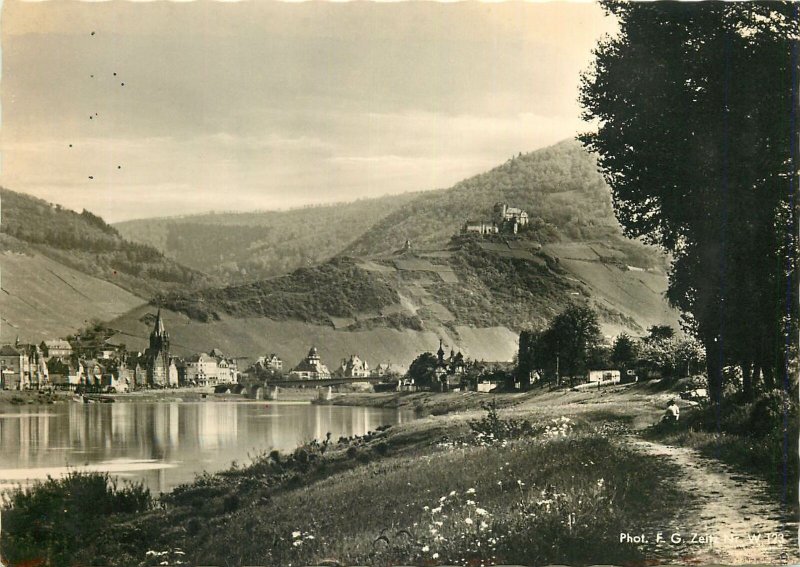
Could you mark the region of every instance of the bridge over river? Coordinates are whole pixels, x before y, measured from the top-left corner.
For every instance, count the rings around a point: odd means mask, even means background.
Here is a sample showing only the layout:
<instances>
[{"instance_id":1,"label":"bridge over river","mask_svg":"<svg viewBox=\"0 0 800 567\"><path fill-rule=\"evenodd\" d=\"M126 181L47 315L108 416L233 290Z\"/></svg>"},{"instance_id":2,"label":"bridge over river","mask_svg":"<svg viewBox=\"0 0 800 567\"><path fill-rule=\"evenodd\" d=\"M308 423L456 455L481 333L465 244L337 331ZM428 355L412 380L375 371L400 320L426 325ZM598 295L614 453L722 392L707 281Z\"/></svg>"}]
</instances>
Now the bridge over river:
<instances>
[{"instance_id":1,"label":"bridge over river","mask_svg":"<svg viewBox=\"0 0 800 567\"><path fill-rule=\"evenodd\" d=\"M384 376L371 376L367 377L334 377L322 379L293 379L271 380L267 382L258 382L249 384L245 387L249 396L256 399L276 399L279 388L325 388L358 383L377 385L378 384L385 384L395 386L399 380L396 379L392 380L388 377Z\"/></svg>"}]
</instances>

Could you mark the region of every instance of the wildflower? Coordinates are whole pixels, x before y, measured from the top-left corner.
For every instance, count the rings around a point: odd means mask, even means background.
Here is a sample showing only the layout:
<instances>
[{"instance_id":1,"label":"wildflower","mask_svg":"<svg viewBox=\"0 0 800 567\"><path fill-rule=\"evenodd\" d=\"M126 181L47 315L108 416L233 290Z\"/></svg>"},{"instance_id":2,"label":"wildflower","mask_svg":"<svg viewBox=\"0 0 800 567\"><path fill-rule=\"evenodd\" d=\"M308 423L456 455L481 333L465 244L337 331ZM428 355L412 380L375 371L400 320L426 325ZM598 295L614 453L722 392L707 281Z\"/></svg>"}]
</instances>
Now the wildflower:
<instances>
[{"instance_id":1,"label":"wildflower","mask_svg":"<svg viewBox=\"0 0 800 567\"><path fill-rule=\"evenodd\" d=\"M482 516L488 515L488 513L485 509L481 508L476 508L475 512L476 512L477 515Z\"/></svg>"},{"instance_id":2,"label":"wildflower","mask_svg":"<svg viewBox=\"0 0 800 567\"><path fill-rule=\"evenodd\" d=\"M456 495L456 491L454 489L449 495L450 497L451 495L451 497Z\"/></svg>"},{"instance_id":3,"label":"wildflower","mask_svg":"<svg viewBox=\"0 0 800 567\"><path fill-rule=\"evenodd\" d=\"M487 523L485 521L481 521L480 526L481 529L487 529L489 527Z\"/></svg>"},{"instance_id":4,"label":"wildflower","mask_svg":"<svg viewBox=\"0 0 800 567\"><path fill-rule=\"evenodd\" d=\"M440 505L439 507L432 509L431 512L433 514L439 513L442 511L442 507Z\"/></svg>"},{"instance_id":5,"label":"wildflower","mask_svg":"<svg viewBox=\"0 0 800 567\"><path fill-rule=\"evenodd\" d=\"M310 534L306 536L306 539L310 540L314 540L315 538L316 537Z\"/></svg>"},{"instance_id":6,"label":"wildflower","mask_svg":"<svg viewBox=\"0 0 800 567\"><path fill-rule=\"evenodd\" d=\"M422 552L428 552L430 548L428 548L430 547L426 545L422 548Z\"/></svg>"},{"instance_id":7,"label":"wildflower","mask_svg":"<svg viewBox=\"0 0 800 567\"><path fill-rule=\"evenodd\" d=\"M423 510L426 511L430 510L429 506L425 505L427 506L423 506Z\"/></svg>"},{"instance_id":8,"label":"wildflower","mask_svg":"<svg viewBox=\"0 0 800 567\"><path fill-rule=\"evenodd\" d=\"M301 537L301 532L300 531L296 531L292 532L292 538L297 538Z\"/></svg>"},{"instance_id":9,"label":"wildflower","mask_svg":"<svg viewBox=\"0 0 800 567\"><path fill-rule=\"evenodd\" d=\"M441 497L440 496L439 502L443 502L445 501L447 497L445 496Z\"/></svg>"},{"instance_id":10,"label":"wildflower","mask_svg":"<svg viewBox=\"0 0 800 567\"><path fill-rule=\"evenodd\" d=\"M467 500L467 505L473 506L475 505L475 501L471 500Z\"/></svg>"},{"instance_id":11,"label":"wildflower","mask_svg":"<svg viewBox=\"0 0 800 567\"><path fill-rule=\"evenodd\" d=\"M443 526L443 522L441 521L435 521L434 523L435 525L440 527Z\"/></svg>"},{"instance_id":12,"label":"wildflower","mask_svg":"<svg viewBox=\"0 0 800 567\"><path fill-rule=\"evenodd\" d=\"M437 559L439 558L439 554L438 553L434 553L432 556L433 559Z\"/></svg>"},{"instance_id":13,"label":"wildflower","mask_svg":"<svg viewBox=\"0 0 800 567\"><path fill-rule=\"evenodd\" d=\"M473 524L473 520L472 519L468 517L469 518L465 518L464 521L466 524L471 525Z\"/></svg>"},{"instance_id":14,"label":"wildflower","mask_svg":"<svg viewBox=\"0 0 800 567\"><path fill-rule=\"evenodd\" d=\"M297 547L301 545L302 545L302 540L297 540L293 542L293 546Z\"/></svg>"},{"instance_id":15,"label":"wildflower","mask_svg":"<svg viewBox=\"0 0 800 567\"><path fill-rule=\"evenodd\" d=\"M476 492L475 488L470 488L464 493L467 494L475 494Z\"/></svg>"},{"instance_id":16,"label":"wildflower","mask_svg":"<svg viewBox=\"0 0 800 567\"><path fill-rule=\"evenodd\" d=\"M521 487L525 485L526 484L522 481L521 480L517 480L517 484Z\"/></svg>"}]
</instances>

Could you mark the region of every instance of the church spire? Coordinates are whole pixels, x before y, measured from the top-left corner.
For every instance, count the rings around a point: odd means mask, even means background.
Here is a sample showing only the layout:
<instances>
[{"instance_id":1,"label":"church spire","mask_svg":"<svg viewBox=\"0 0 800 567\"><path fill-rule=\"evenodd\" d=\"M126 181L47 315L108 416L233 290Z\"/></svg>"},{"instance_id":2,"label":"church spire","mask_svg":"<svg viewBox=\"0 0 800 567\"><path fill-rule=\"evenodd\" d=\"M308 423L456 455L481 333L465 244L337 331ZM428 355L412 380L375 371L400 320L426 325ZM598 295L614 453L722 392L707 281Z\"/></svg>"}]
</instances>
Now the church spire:
<instances>
[{"instance_id":1,"label":"church spire","mask_svg":"<svg viewBox=\"0 0 800 567\"><path fill-rule=\"evenodd\" d=\"M165 331L164 325L161 316L161 310L160 305L157 312L153 333L153 334L159 336L163 335Z\"/></svg>"}]
</instances>

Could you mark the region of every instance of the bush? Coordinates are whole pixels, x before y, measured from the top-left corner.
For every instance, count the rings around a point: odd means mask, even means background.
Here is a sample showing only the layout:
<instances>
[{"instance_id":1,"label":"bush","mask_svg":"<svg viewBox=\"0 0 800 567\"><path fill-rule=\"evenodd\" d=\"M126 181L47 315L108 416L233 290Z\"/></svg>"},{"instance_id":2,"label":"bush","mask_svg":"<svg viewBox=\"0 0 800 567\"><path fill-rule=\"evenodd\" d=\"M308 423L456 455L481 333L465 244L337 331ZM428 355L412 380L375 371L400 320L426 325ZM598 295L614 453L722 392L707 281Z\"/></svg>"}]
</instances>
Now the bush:
<instances>
[{"instance_id":1,"label":"bush","mask_svg":"<svg viewBox=\"0 0 800 567\"><path fill-rule=\"evenodd\" d=\"M533 433L533 428L528 420L502 419L498 415L496 402L493 398L491 402L482 404L483 409L488 413L479 420L470 420L468 424L471 430L475 433L477 438L484 441L499 441L519 438Z\"/></svg>"},{"instance_id":2,"label":"bush","mask_svg":"<svg viewBox=\"0 0 800 567\"><path fill-rule=\"evenodd\" d=\"M18 488L6 497L6 509L3 514L2 556L13 565L36 559L46 559L48 565L58 566L70 564L77 551L87 546L98 530L108 522L107 518L114 514L135 514L152 508L153 500L148 489L139 484L126 483L121 489L107 473L85 473L71 472L67 476L57 479L50 478L27 488Z\"/></svg>"}]
</instances>

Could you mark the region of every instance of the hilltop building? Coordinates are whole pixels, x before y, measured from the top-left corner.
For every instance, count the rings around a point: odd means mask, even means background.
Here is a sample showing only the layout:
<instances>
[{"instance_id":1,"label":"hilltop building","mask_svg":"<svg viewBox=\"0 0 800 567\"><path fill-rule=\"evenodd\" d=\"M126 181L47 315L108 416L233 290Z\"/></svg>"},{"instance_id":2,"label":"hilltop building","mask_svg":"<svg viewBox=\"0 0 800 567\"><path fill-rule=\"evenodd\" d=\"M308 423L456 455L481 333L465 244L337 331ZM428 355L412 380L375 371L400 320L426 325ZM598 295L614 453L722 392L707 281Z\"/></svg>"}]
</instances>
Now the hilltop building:
<instances>
[{"instance_id":1,"label":"hilltop building","mask_svg":"<svg viewBox=\"0 0 800 567\"><path fill-rule=\"evenodd\" d=\"M327 367L323 364L316 348L312 346L307 356L289 373L289 377L293 379L300 379L313 380L330 378L331 374Z\"/></svg>"},{"instance_id":2,"label":"hilltop building","mask_svg":"<svg viewBox=\"0 0 800 567\"><path fill-rule=\"evenodd\" d=\"M462 228L462 232L467 233L476 233L482 235L497 234L499 231L498 227L495 223L486 221L467 221Z\"/></svg>"},{"instance_id":3,"label":"hilltop building","mask_svg":"<svg viewBox=\"0 0 800 567\"><path fill-rule=\"evenodd\" d=\"M520 208L514 207L509 207L507 203L500 202L495 204L493 208L493 217L491 221L485 220L478 221L472 220L466 222L462 228L462 233L476 233L482 235L489 235L501 233L511 234L515 234L522 228L529 224L529 216L527 212Z\"/></svg>"},{"instance_id":4,"label":"hilltop building","mask_svg":"<svg viewBox=\"0 0 800 567\"><path fill-rule=\"evenodd\" d=\"M169 355L170 340L169 335L166 331L161 316L160 308L158 309L154 326L149 339L149 346L144 353L147 375L147 385L164 387L169 384L170 354Z\"/></svg>"},{"instance_id":5,"label":"hilltop building","mask_svg":"<svg viewBox=\"0 0 800 567\"><path fill-rule=\"evenodd\" d=\"M510 207L505 203L500 202L494 205L494 222L505 232L516 234L520 228L527 226L529 222L529 217L527 212L519 208L514 207Z\"/></svg>"}]
</instances>

